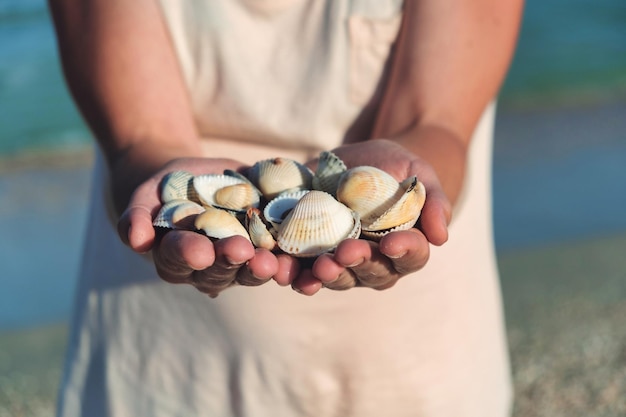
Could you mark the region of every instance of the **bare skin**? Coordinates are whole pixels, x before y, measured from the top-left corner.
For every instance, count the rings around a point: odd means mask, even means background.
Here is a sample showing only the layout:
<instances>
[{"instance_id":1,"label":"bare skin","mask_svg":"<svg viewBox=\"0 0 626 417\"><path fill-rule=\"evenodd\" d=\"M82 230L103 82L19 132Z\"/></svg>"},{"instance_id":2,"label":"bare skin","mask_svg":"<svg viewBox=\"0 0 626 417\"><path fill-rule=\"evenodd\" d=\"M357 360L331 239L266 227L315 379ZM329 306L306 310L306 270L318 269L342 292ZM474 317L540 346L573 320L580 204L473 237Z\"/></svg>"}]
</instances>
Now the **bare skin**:
<instances>
[{"instance_id":1,"label":"bare skin","mask_svg":"<svg viewBox=\"0 0 626 417\"><path fill-rule=\"evenodd\" d=\"M377 243L360 240L348 240L341 243L333 255L322 255L307 269L292 257L254 249L249 242L235 237L216 242L193 232L173 232L157 237L151 220L158 208L157 186L164 174L175 169L184 169L193 173L222 172L224 168L241 169L245 165L237 161L215 158L200 158L200 135L194 122L188 95L158 6L154 0L49 0L57 31L64 70L69 87L105 154L111 174L112 194L120 216L118 230L122 240L138 253L151 251L160 276L167 282L191 284L213 297L233 284L260 285L271 279L310 296L321 288L344 289L360 286L382 289L390 288L402 277L420 269L427 263L430 245L443 245L448 237L447 227L454 203L462 187L468 145L478 118L501 84L512 54L518 30L522 2L442 0L407 1L402 32L396 46L393 68L376 124L369 140L344 146L335 150L350 166L373 165L386 170L400 180L415 173L425 183L428 196L418 228L390 234Z\"/></svg>"}]
</instances>

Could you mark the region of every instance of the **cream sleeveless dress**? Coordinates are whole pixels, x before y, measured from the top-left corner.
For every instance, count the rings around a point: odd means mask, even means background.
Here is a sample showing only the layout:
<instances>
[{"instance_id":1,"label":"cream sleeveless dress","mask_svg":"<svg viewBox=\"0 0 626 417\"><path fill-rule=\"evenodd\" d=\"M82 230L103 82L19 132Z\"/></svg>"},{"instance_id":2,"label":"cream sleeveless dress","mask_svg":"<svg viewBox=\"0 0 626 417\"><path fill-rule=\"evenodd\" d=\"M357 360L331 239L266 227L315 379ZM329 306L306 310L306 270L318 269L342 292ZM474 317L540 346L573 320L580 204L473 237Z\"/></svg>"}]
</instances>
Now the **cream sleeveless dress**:
<instances>
[{"instance_id":1,"label":"cream sleeveless dress","mask_svg":"<svg viewBox=\"0 0 626 417\"><path fill-rule=\"evenodd\" d=\"M492 106L486 110L473 139L465 197L451 226L449 243L433 249L430 261L422 271L402 279L395 287L381 292L359 288L342 292L324 290L309 298L271 282L259 287L234 287L213 300L186 285L172 285L159 280L151 263L122 245L107 218L103 193L106 174L100 157L97 161L84 258L59 405L58 416L127 416L132 417L251 416L255 417L336 416L502 417L509 414L510 380L498 280L492 241L490 187L491 141L494 112ZM162 1L162 8L191 93L198 125L206 138L206 156L230 156L249 163L268 157L285 156L304 160L349 139L371 115L377 99L375 92L400 23L402 2L385 0L242 0Z\"/></svg>"}]
</instances>

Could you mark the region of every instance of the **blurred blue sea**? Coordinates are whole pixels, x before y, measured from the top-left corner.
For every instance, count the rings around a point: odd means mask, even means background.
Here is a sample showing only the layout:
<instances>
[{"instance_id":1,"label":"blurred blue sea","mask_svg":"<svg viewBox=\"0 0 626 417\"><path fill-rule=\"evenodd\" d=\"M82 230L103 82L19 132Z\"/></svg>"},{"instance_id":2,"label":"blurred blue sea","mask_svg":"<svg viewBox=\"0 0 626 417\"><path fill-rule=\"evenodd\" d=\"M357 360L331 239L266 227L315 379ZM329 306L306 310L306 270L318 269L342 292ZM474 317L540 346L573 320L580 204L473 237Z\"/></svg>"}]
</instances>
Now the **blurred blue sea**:
<instances>
[{"instance_id":1,"label":"blurred blue sea","mask_svg":"<svg viewBox=\"0 0 626 417\"><path fill-rule=\"evenodd\" d=\"M626 203L626 181L610 180L626 177L626 5L624 0L532 0L527 2L519 46L500 100L494 163L494 204L497 247L501 250L622 231L626 231L626 217L619 213ZM84 190L88 188L89 173L43 171L20 177L34 184L39 197L7 201L6 196L13 195L11 173L2 174L0 185L0 214L6 215L0 224L0 329L66 320L69 314L77 272L86 210L84 195L77 195L71 203L54 200L54 191L61 183ZM0 0L0 157L10 158L25 151L73 149L91 144L90 135L73 105L63 82L51 23L44 0ZM34 220L27 224L15 223L16 212L31 210ZM568 112L557 111L563 107L574 109Z\"/></svg>"},{"instance_id":2,"label":"blurred blue sea","mask_svg":"<svg viewBox=\"0 0 626 417\"><path fill-rule=\"evenodd\" d=\"M610 98L626 95L626 3L622 0L545 0L527 2L522 32L515 60L503 92L502 103L506 105L524 104L533 105L566 101L570 104L582 100ZM44 0L0 0L0 155L13 153L30 148L68 147L89 142L89 135L73 106L62 81L51 23Z\"/></svg>"}]
</instances>

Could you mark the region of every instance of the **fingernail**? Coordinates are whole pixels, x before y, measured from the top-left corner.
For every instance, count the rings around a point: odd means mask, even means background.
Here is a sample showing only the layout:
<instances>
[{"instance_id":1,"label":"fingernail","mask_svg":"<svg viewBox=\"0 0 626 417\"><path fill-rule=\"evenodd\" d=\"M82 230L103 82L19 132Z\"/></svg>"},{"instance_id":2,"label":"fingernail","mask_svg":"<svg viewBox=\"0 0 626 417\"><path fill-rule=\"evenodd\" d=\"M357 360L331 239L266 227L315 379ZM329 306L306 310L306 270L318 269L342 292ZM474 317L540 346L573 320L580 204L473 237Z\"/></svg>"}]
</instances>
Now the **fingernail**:
<instances>
[{"instance_id":1,"label":"fingernail","mask_svg":"<svg viewBox=\"0 0 626 417\"><path fill-rule=\"evenodd\" d=\"M364 259L362 258L349 265L344 266L347 268L353 268L358 266L364 262Z\"/></svg>"},{"instance_id":2,"label":"fingernail","mask_svg":"<svg viewBox=\"0 0 626 417\"><path fill-rule=\"evenodd\" d=\"M407 252L406 251L396 255L385 255L389 258L392 259L397 259L401 258L406 255Z\"/></svg>"},{"instance_id":3,"label":"fingernail","mask_svg":"<svg viewBox=\"0 0 626 417\"><path fill-rule=\"evenodd\" d=\"M228 258L230 257L225 257L226 261L232 266L240 266L246 263L248 261L236 261L232 259Z\"/></svg>"}]
</instances>

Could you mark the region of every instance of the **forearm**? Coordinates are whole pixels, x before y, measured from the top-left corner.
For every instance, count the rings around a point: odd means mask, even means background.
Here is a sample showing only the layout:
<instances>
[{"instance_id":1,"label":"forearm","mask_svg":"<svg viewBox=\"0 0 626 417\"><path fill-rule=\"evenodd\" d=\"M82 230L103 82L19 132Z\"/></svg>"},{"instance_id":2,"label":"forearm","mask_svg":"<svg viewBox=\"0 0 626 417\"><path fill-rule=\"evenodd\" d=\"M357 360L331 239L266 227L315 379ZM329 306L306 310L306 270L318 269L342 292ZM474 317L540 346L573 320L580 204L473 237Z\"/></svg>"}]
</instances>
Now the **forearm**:
<instances>
[{"instance_id":1,"label":"forearm","mask_svg":"<svg viewBox=\"0 0 626 417\"><path fill-rule=\"evenodd\" d=\"M502 83L512 57L518 33L522 7L522 0L502 2L498 0L423 0L419 1L407 0L403 28L396 46L391 75L377 121L373 137L384 137L393 139L434 167L450 200L455 202L462 187L468 147L476 124L489 102L493 100Z\"/></svg>"},{"instance_id":2,"label":"forearm","mask_svg":"<svg viewBox=\"0 0 626 417\"><path fill-rule=\"evenodd\" d=\"M49 0L58 36L60 54L68 86L79 108L104 152L116 182L115 173L120 170L119 176L126 176L126 185L121 200L126 200L134 187L158 167L171 158L198 155L197 134L184 84L157 4L152 0Z\"/></svg>"}]
</instances>

